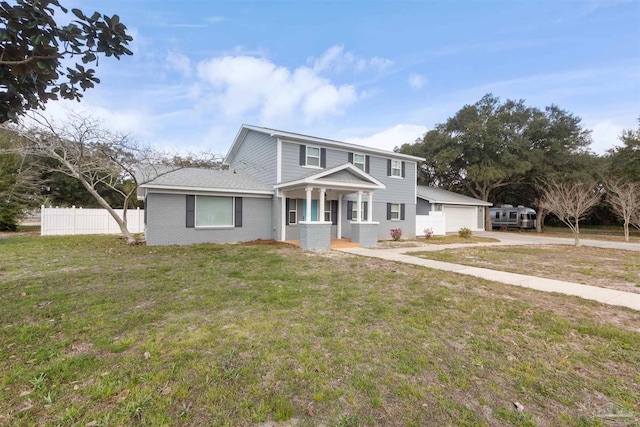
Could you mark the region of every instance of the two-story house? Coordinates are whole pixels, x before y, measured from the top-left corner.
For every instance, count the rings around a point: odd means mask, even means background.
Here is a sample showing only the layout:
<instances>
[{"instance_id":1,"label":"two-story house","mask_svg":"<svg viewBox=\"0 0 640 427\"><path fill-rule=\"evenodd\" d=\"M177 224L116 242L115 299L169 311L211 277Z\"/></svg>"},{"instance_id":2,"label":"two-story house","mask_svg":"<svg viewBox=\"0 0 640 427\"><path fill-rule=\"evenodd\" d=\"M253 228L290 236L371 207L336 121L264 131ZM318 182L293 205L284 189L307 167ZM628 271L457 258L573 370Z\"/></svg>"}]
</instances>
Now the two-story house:
<instances>
[{"instance_id":1,"label":"two-story house","mask_svg":"<svg viewBox=\"0 0 640 427\"><path fill-rule=\"evenodd\" d=\"M249 241L257 239L296 240L305 249L329 249L331 239L345 238L364 246L375 246L378 239L388 238L391 228L402 228L404 237L415 237L417 162L423 158L348 143L243 124L224 161L228 170L183 169L167 174L141 187L145 201L146 223L145 232L148 245Z\"/></svg>"}]
</instances>

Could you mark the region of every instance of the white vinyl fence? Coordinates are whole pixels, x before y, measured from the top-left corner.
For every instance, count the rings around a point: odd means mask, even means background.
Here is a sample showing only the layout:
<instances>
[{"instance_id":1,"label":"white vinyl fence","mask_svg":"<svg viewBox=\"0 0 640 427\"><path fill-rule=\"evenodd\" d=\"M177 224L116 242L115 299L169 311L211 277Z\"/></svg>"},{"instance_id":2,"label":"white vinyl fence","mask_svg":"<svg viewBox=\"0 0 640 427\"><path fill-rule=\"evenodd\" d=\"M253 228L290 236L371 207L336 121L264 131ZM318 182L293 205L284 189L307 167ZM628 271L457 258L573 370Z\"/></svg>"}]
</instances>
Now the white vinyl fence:
<instances>
[{"instance_id":1,"label":"white vinyl fence","mask_svg":"<svg viewBox=\"0 0 640 427\"><path fill-rule=\"evenodd\" d=\"M424 230L429 228L433 230L433 235L446 235L445 228L445 216L444 212L440 211L432 211L427 215L416 215L416 236L424 236L425 234Z\"/></svg>"},{"instance_id":2,"label":"white vinyl fence","mask_svg":"<svg viewBox=\"0 0 640 427\"><path fill-rule=\"evenodd\" d=\"M89 234L119 234L120 230L116 222L105 209L86 209L73 207L69 208L46 208L42 205L41 210L41 235L66 235ZM127 209L127 222L128 230L132 233L140 233L144 232L144 210L138 209ZM116 209L117 214L122 216L122 209Z\"/></svg>"}]
</instances>

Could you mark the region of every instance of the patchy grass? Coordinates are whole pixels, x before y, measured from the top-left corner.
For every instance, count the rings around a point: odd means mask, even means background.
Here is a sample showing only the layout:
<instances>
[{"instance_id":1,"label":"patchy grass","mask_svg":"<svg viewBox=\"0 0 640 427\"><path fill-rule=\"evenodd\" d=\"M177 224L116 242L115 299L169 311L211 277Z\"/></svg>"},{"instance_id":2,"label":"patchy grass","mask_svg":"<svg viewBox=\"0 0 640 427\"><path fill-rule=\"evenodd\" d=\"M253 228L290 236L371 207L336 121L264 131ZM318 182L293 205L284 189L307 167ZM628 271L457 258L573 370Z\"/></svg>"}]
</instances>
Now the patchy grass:
<instances>
[{"instance_id":1,"label":"patchy grass","mask_svg":"<svg viewBox=\"0 0 640 427\"><path fill-rule=\"evenodd\" d=\"M636 423L640 414L640 312L508 286L454 274L330 252L307 252L288 245L200 245L188 247L127 247L121 239L112 236L40 237L29 236L0 240L0 424L7 426L40 425L148 425L279 426L566 425L570 426L605 425L602 416L614 408ZM513 406L516 400L524 407L522 413Z\"/></svg>"},{"instance_id":2,"label":"patchy grass","mask_svg":"<svg viewBox=\"0 0 640 427\"><path fill-rule=\"evenodd\" d=\"M624 232L622 226L588 226L580 225L580 239L624 242ZM534 230L525 230L509 229L508 232L529 233L533 233L538 236L552 237L573 238L574 236L569 227L558 227L544 226L542 233L538 233ZM640 230L634 227L630 227L630 238L629 242L634 243L640 243Z\"/></svg>"},{"instance_id":3,"label":"patchy grass","mask_svg":"<svg viewBox=\"0 0 640 427\"><path fill-rule=\"evenodd\" d=\"M460 264L568 281L630 292L640 293L640 252L619 250L584 246L580 247L561 245L536 245L532 246L515 246L501 247L497 246L448 249L436 252L413 252L412 255L424 258Z\"/></svg>"},{"instance_id":4,"label":"patchy grass","mask_svg":"<svg viewBox=\"0 0 640 427\"><path fill-rule=\"evenodd\" d=\"M466 238L451 234L453 235L439 236L433 236L429 239L421 238L407 239L403 239L399 241L387 240L382 240L378 241L378 246L374 249L400 248L405 247L418 247L426 245L438 245L457 244L494 243L501 242L497 239L488 237L480 237L474 236Z\"/></svg>"}]
</instances>

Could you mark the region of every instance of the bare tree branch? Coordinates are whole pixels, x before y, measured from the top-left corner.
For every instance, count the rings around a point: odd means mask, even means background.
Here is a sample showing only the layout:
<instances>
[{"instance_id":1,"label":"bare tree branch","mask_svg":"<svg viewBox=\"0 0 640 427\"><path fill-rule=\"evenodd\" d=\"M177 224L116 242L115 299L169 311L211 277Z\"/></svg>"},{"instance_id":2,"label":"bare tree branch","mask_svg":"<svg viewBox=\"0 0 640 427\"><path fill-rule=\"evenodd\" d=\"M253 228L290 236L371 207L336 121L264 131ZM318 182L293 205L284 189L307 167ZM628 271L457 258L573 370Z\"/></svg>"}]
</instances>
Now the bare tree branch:
<instances>
[{"instance_id":1,"label":"bare tree branch","mask_svg":"<svg viewBox=\"0 0 640 427\"><path fill-rule=\"evenodd\" d=\"M624 223L624 233L625 241L629 241L629 225L631 224L640 229L640 183L631 181L626 181L611 179L606 182L606 200L612 208L614 212Z\"/></svg>"},{"instance_id":2,"label":"bare tree branch","mask_svg":"<svg viewBox=\"0 0 640 427\"><path fill-rule=\"evenodd\" d=\"M552 180L548 180L545 185L540 187L541 195L539 206L554 214L566 225L570 228L574 235L576 246L580 246L579 237L579 223L582 218L583 220L592 207L597 204L601 197L601 192L596 184L588 184L580 182L559 182Z\"/></svg>"}]
</instances>

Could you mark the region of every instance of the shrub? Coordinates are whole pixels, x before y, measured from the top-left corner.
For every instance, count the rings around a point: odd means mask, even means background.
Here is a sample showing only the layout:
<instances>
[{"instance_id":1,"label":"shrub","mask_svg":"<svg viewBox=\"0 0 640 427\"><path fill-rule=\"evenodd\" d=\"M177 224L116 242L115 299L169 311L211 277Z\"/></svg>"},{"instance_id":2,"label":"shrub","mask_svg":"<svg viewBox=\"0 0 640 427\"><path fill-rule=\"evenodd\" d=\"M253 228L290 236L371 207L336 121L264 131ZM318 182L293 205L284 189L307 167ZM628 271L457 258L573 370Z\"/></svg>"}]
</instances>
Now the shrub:
<instances>
[{"instance_id":1,"label":"shrub","mask_svg":"<svg viewBox=\"0 0 640 427\"><path fill-rule=\"evenodd\" d=\"M425 228L424 231L425 239L429 239L433 236L433 232L432 228Z\"/></svg>"},{"instance_id":2,"label":"shrub","mask_svg":"<svg viewBox=\"0 0 640 427\"><path fill-rule=\"evenodd\" d=\"M390 234L392 238L394 241L398 241L401 239L402 233L402 229L400 228L395 228L397 229L392 229L390 230Z\"/></svg>"},{"instance_id":3,"label":"shrub","mask_svg":"<svg viewBox=\"0 0 640 427\"><path fill-rule=\"evenodd\" d=\"M461 228L458 232L459 236L463 238L469 238L472 236L472 232L469 228L463 227L465 228Z\"/></svg>"}]
</instances>

